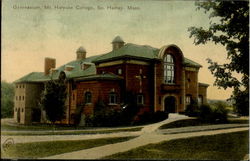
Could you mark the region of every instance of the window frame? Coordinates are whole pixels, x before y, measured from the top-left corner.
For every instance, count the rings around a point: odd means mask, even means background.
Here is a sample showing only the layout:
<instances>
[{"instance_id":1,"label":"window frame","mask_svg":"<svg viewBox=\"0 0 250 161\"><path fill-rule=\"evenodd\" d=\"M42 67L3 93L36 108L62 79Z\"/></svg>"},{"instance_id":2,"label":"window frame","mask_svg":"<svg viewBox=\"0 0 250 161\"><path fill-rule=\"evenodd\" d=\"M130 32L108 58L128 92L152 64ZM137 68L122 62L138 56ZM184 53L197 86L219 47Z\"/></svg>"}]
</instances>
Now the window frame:
<instances>
[{"instance_id":1,"label":"window frame","mask_svg":"<svg viewBox=\"0 0 250 161\"><path fill-rule=\"evenodd\" d=\"M144 95L142 94L138 94L137 97L137 104L139 105L143 105L144 103ZM141 98L141 101L139 101L139 98Z\"/></svg>"},{"instance_id":2,"label":"window frame","mask_svg":"<svg viewBox=\"0 0 250 161\"><path fill-rule=\"evenodd\" d=\"M170 54L165 54L165 56L163 58L163 63L164 75L163 73L164 77L164 83L167 84L174 84L175 82L175 64L174 57Z\"/></svg>"},{"instance_id":3,"label":"window frame","mask_svg":"<svg viewBox=\"0 0 250 161\"><path fill-rule=\"evenodd\" d=\"M92 102L92 93L90 92L85 92L84 97L85 104L91 104Z\"/></svg>"},{"instance_id":4,"label":"window frame","mask_svg":"<svg viewBox=\"0 0 250 161\"><path fill-rule=\"evenodd\" d=\"M109 104L113 105L112 104L114 105L118 104L118 96L116 92L110 92L109 95ZM112 98L113 98L113 99L112 100Z\"/></svg>"}]
</instances>

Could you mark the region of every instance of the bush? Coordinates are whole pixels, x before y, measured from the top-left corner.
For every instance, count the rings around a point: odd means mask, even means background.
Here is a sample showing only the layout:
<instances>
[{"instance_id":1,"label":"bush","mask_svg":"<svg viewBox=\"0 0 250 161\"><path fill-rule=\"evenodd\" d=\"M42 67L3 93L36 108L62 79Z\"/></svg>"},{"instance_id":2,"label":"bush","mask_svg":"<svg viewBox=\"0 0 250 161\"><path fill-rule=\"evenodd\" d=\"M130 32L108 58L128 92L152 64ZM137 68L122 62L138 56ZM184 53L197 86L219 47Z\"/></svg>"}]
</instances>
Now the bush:
<instances>
[{"instance_id":1,"label":"bush","mask_svg":"<svg viewBox=\"0 0 250 161\"><path fill-rule=\"evenodd\" d=\"M162 121L168 118L168 113L162 111L159 111L155 112L145 112L142 114L136 116L133 122L134 125L139 125L144 124L153 123L157 122Z\"/></svg>"},{"instance_id":2,"label":"bush","mask_svg":"<svg viewBox=\"0 0 250 161\"><path fill-rule=\"evenodd\" d=\"M228 109L227 111L226 106L225 104L221 102L218 102L214 104L214 108L213 110L214 116L214 120L215 122L224 123L228 121L227 119Z\"/></svg>"},{"instance_id":3,"label":"bush","mask_svg":"<svg viewBox=\"0 0 250 161\"><path fill-rule=\"evenodd\" d=\"M209 105L201 105L199 109L198 116L199 119L203 122L213 122L214 120L214 116L213 111Z\"/></svg>"},{"instance_id":4,"label":"bush","mask_svg":"<svg viewBox=\"0 0 250 161\"><path fill-rule=\"evenodd\" d=\"M201 105L199 109L199 114L198 118L203 122L216 123L226 123L227 121L227 114L228 112L224 104L220 102L219 102L212 104L212 108L210 105Z\"/></svg>"},{"instance_id":5,"label":"bush","mask_svg":"<svg viewBox=\"0 0 250 161\"><path fill-rule=\"evenodd\" d=\"M192 99L191 100L191 101L189 105L188 104L185 110L185 114L190 117L197 117L199 114L197 101L196 101Z\"/></svg>"}]
</instances>

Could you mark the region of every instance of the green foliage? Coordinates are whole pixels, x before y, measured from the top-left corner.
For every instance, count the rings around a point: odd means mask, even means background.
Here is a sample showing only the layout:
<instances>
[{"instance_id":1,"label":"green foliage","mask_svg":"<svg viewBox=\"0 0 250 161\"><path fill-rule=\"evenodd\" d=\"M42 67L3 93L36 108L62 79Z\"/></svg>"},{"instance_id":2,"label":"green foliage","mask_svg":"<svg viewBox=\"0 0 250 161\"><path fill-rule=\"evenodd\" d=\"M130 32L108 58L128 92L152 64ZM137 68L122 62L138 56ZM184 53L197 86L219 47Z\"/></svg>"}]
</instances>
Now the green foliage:
<instances>
[{"instance_id":1,"label":"green foliage","mask_svg":"<svg viewBox=\"0 0 250 161\"><path fill-rule=\"evenodd\" d=\"M12 117L13 117L14 101L14 85L12 83L8 83L5 81L1 81L1 118Z\"/></svg>"},{"instance_id":2,"label":"green foliage","mask_svg":"<svg viewBox=\"0 0 250 161\"><path fill-rule=\"evenodd\" d=\"M229 61L229 63L221 64L214 62L210 59L207 59L209 64L210 64L209 68L211 72L216 78L214 85L221 87L225 89L233 87L234 91L231 97L238 112L243 115L249 115L249 98L248 100L249 92L249 26L249 1L224 1L214 0L212 1L204 1L195 3L198 10L204 9L205 13L210 12L209 18L211 19L210 25L208 29L194 27L190 27L188 30L190 33L190 37L195 37L194 42L196 45L208 43L206 42L210 41L225 46L227 53L227 58ZM237 79L234 75L234 73L238 73L241 75L241 79ZM212 18L214 21L213 23Z\"/></svg>"},{"instance_id":3,"label":"green foliage","mask_svg":"<svg viewBox=\"0 0 250 161\"><path fill-rule=\"evenodd\" d=\"M41 104L43 108L46 112L47 119L54 123L57 121L58 121L62 120L65 114L65 102L67 94L66 91L66 86L63 80L56 81L52 80L51 80L45 83L45 89L42 94L41 100Z\"/></svg>"},{"instance_id":4,"label":"green foliage","mask_svg":"<svg viewBox=\"0 0 250 161\"><path fill-rule=\"evenodd\" d=\"M219 101L210 106L211 105L201 105L199 109L199 113L198 117L202 122L213 123L225 123L229 120L227 120L227 116L228 112L224 103Z\"/></svg>"},{"instance_id":5,"label":"green foliage","mask_svg":"<svg viewBox=\"0 0 250 161\"><path fill-rule=\"evenodd\" d=\"M198 105L197 101L192 98L191 97L191 101L189 105L188 104L185 110L185 114L190 117L194 117L198 116Z\"/></svg>"},{"instance_id":6,"label":"green foliage","mask_svg":"<svg viewBox=\"0 0 250 161\"><path fill-rule=\"evenodd\" d=\"M133 122L134 125L139 125L144 124L155 123L161 121L162 121L168 118L168 113L162 111L159 111L155 112L145 112L140 115L139 114Z\"/></svg>"}]
</instances>

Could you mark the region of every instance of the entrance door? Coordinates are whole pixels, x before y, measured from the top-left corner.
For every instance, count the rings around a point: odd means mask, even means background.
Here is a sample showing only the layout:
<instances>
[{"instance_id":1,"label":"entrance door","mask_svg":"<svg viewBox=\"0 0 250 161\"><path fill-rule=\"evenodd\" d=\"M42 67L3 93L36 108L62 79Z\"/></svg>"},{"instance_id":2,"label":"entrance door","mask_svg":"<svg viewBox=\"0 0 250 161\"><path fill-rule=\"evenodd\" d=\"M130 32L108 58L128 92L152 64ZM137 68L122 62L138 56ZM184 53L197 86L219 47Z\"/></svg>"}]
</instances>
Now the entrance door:
<instances>
[{"instance_id":1,"label":"entrance door","mask_svg":"<svg viewBox=\"0 0 250 161\"><path fill-rule=\"evenodd\" d=\"M165 108L165 112L171 113L175 113L176 112L175 108L176 110L176 102L175 97L171 96L169 96L165 98L164 103Z\"/></svg>"}]
</instances>

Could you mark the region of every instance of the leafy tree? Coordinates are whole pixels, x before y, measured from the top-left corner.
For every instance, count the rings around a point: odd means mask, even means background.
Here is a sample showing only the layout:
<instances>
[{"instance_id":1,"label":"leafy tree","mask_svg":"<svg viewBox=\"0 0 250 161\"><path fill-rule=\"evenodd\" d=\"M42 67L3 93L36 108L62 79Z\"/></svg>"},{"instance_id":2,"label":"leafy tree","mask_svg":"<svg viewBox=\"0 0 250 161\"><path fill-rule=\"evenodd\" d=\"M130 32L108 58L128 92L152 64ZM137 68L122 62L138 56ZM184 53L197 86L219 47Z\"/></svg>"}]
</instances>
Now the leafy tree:
<instances>
[{"instance_id":1,"label":"leafy tree","mask_svg":"<svg viewBox=\"0 0 250 161\"><path fill-rule=\"evenodd\" d=\"M1 81L1 118L12 117L13 117L14 98L14 85L12 83L8 83L5 81Z\"/></svg>"},{"instance_id":2,"label":"leafy tree","mask_svg":"<svg viewBox=\"0 0 250 161\"><path fill-rule=\"evenodd\" d=\"M221 87L225 89L229 88L233 88L233 92L231 98L238 112L243 115L249 115L249 101L248 97L249 93L249 39L249 1L229 1L209 0L211 1L194 2L198 10L203 9L205 12L210 14L209 17L211 20L210 25L208 29L194 27L190 27L188 30L190 33L190 37L194 37L194 41L195 45L204 44L210 41L225 46L227 53L227 58L229 61L229 63L221 64L214 62L210 59L207 59L211 73L215 76L216 80L215 79L214 85ZM235 76L235 73L239 73L242 79L237 79Z\"/></svg>"},{"instance_id":3,"label":"leafy tree","mask_svg":"<svg viewBox=\"0 0 250 161\"><path fill-rule=\"evenodd\" d=\"M58 121L62 120L65 115L65 102L67 93L66 92L66 86L64 82L64 78L59 77L59 80L51 80L45 83L45 89L42 94L41 100L41 104L43 108L46 112L47 119L51 121L53 124L57 121Z\"/></svg>"}]
</instances>

